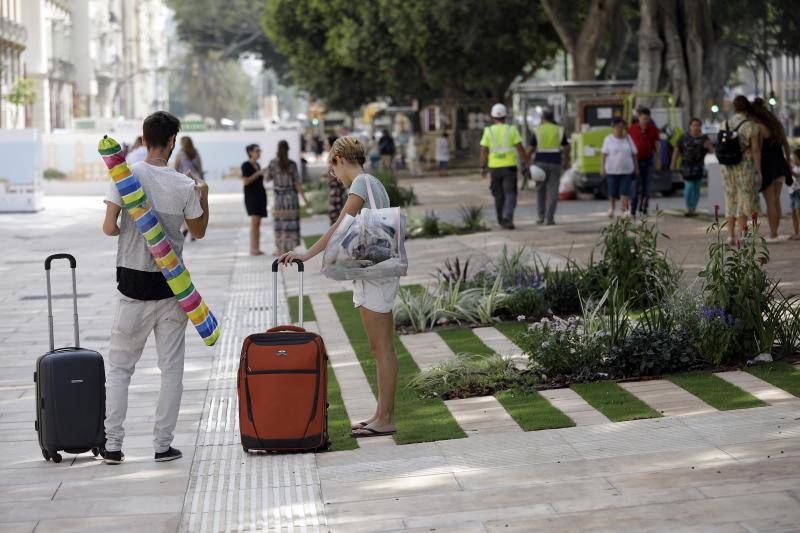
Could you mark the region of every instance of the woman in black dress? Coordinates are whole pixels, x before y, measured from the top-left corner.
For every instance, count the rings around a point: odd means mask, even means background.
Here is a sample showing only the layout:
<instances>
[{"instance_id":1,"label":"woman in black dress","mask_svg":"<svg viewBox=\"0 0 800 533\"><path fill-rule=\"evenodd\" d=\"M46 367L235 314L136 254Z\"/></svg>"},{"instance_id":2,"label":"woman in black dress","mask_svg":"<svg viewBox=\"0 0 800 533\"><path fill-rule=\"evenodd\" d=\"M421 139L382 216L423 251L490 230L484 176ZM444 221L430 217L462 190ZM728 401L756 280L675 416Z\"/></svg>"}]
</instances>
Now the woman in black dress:
<instances>
[{"instance_id":1,"label":"woman in black dress","mask_svg":"<svg viewBox=\"0 0 800 533\"><path fill-rule=\"evenodd\" d=\"M761 170L762 180L760 191L764 197L767 209L767 215L769 226L769 235L766 242L774 242L778 240L778 232L780 219L782 214L780 201L781 189L783 184L791 185L793 179L789 162L791 157L791 150L783 126L777 118L767 107L763 99L757 97L752 104L752 117L759 126L761 141Z\"/></svg>"},{"instance_id":2,"label":"woman in black dress","mask_svg":"<svg viewBox=\"0 0 800 533\"><path fill-rule=\"evenodd\" d=\"M267 217L267 197L263 182L265 171L261 169L258 160L261 154L261 148L254 143L246 147L247 154L249 159L241 165L241 169L244 186L244 201L247 213L250 217L250 255L264 255L260 248L260 227L261 219Z\"/></svg>"}]
</instances>

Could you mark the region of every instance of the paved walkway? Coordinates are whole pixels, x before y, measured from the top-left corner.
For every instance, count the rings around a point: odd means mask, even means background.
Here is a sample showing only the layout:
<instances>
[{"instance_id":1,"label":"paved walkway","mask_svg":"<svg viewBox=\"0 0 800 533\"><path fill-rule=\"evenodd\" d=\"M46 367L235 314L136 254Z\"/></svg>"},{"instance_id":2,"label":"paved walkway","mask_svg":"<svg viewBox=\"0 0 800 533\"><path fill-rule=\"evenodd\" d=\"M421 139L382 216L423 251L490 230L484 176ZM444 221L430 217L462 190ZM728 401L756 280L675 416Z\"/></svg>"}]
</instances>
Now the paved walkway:
<instances>
[{"instance_id":1,"label":"paved walkway","mask_svg":"<svg viewBox=\"0 0 800 533\"><path fill-rule=\"evenodd\" d=\"M151 433L158 379L153 343L148 345L133 379L125 445L126 464L108 467L88 455L68 456L58 465L43 462L35 439L32 372L34 360L48 348L42 258L53 251L70 251L78 257L82 343L106 354L114 297L114 242L99 232L103 206L96 197L50 197L47 211L31 215L0 215L0 246L9 251L0 260L0 372L0 531L145 531L381 531L404 530L470 531L547 530L617 530L790 531L800 522L800 400L745 373L724 373L720 376L774 404L767 407L719 413L683 390L632 390L652 405L672 399L665 418L613 424L569 389L543 392L546 398L576 421L578 427L524 433L493 397L446 402L470 438L399 446L391 438L369 439L358 450L311 455L245 455L239 445L235 376L242 336L269 326L271 275L268 257L252 258L246 255L246 222L238 195L212 195L212 222L207 238L187 245L185 258L199 289L223 323L224 335L214 348L205 347L192 329L187 330L187 356L184 398L174 444L184 450L183 460L161 464L152 462ZM308 265L305 285L318 319L311 327L323 334L351 421L373 413L376 400L327 294L349 288L349 283L332 283L319 276L317 259ZM520 232L496 232L430 241L410 240L406 247L414 262L406 283L425 282L447 256L482 258L522 239L565 244L570 234L526 226L522 220ZM424 365L453 355L425 341L442 340L437 336L403 338L416 361ZM69 298L56 299L57 344L67 344L71 334ZM489 346L508 356L519 350L492 327L475 331ZM68 271L59 264L53 279L57 295L68 292ZM321 218L303 222L304 234L320 234L326 221ZM297 277L290 275L280 281L281 297L294 291ZM567 222L576 231L587 223ZM602 210L588 218L599 223Z\"/></svg>"}]
</instances>

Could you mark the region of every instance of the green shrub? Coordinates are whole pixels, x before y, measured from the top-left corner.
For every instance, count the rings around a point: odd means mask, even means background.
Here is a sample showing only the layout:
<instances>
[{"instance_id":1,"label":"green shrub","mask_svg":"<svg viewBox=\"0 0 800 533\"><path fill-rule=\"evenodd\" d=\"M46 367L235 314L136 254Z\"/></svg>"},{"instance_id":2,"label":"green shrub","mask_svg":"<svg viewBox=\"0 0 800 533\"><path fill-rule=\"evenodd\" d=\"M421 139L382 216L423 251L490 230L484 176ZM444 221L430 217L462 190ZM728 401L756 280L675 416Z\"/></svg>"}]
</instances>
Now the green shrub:
<instances>
[{"instance_id":1,"label":"green shrub","mask_svg":"<svg viewBox=\"0 0 800 533\"><path fill-rule=\"evenodd\" d=\"M765 317L776 294L776 284L768 278L765 267L769 260L769 255L765 240L760 234L757 217L754 213L752 223L747 233L736 246L730 246L725 240L722 233L726 223L713 222L708 231L716 236L709 248L709 257L707 265L699 274L702 279L707 306L732 316L736 324L735 337L728 351L727 357L751 357L763 351L772 351L776 325L765 321Z\"/></svg>"},{"instance_id":2,"label":"green shrub","mask_svg":"<svg viewBox=\"0 0 800 533\"><path fill-rule=\"evenodd\" d=\"M375 171L373 175L382 183L387 192L390 201L390 205L398 207L404 207L419 204L413 188L405 188L399 186L397 177L389 170L381 169Z\"/></svg>"},{"instance_id":3,"label":"green shrub","mask_svg":"<svg viewBox=\"0 0 800 533\"><path fill-rule=\"evenodd\" d=\"M504 303L505 313L513 319L522 316L522 320L529 319L537 319L546 315L547 311L543 295L542 290L535 288L521 288L507 293Z\"/></svg>"},{"instance_id":4,"label":"green shrub","mask_svg":"<svg viewBox=\"0 0 800 533\"><path fill-rule=\"evenodd\" d=\"M693 347L693 340L689 334L680 330L674 331L666 331L662 330L648 331L641 329L636 329L619 343L612 346L607 365L612 374L617 378L661 375L667 373L681 372L702 367L703 363L697 356Z\"/></svg>"},{"instance_id":5,"label":"green shrub","mask_svg":"<svg viewBox=\"0 0 800 533\"><path fill-rule=\"evenodd\" d=\"M394 307L394 317L395 325L406 326L416 332L428 331L434 327L442 316L441 311L440 297L435 291L425 290L415 290L400 288Z\"/></svg>"},{"instance_id":6,"label":"green shrub","mask_svg":"<svg viewBox=\"0 0 800 533\"><path fill-rule=\"evenodd\" d=\"M66 174L57 169L53 168L48 168L44 170L43 175L44 179L57 180L66 179Z\"/></svg>"},{"instance_id":7,"label":"green shrub","mask_svg":"<svg viewBox=\"0 0 800 533\"><path fill-rule=\"evenodd\" d=\"M411 380L408 386L416 389L422 397L441 397L445 399L460 397L479 396L492 394L497 390L504 390L510 388L517 380L518 372L509 359L495 353L491 354L458 353L455 358L438 364L421 372Z\"/></svg>"},{"instance_id":8,"label":"green shrub","mask_svg":"<svg viewBox=\"0 0 800 533\"><path fill-rule=\"evenodd\" d=\"M488 229L483 222L483 206L480 205L464 204L459 209L460 217L461 215L462 228L464 232L469 233L484 231Z\"/></svg>"},{"instance_id":9,"label":"green shrub","mask_svg":"<svg viewBox=\"0 0 800 533\"><path fill-rule=\"evenodd\" d=\"M516 341L518 345L528 357L532 369L540 372L550 378L561 376L567 377L588 378L596 373L600 368L602 360L602 351L597 349L596 338L587 338L578 317L571 317L566 320L559 317L545 318L531 325L527 331L517 337Z\"/></svg>"},{"instance_id":10,"label":"green shrub","mask_svg":"<svg viewBox=\"0 0 800 533\"><path fill-rule=\"evenodd\" d=\"M612 280L617 280L618 289L625 300L629 300L633 307L642 308L653 305L676 289L680 278L681 272L667 257L665 252L658 250L658 237L669 238L658 230L657 223L646 220L637 223L630 217L620 217L602 230L602 260L598 266L590 264L587 283L595 283L594 277L605 274L604 278L599 285L607 288Z\"/></svg>"}]
</instances>

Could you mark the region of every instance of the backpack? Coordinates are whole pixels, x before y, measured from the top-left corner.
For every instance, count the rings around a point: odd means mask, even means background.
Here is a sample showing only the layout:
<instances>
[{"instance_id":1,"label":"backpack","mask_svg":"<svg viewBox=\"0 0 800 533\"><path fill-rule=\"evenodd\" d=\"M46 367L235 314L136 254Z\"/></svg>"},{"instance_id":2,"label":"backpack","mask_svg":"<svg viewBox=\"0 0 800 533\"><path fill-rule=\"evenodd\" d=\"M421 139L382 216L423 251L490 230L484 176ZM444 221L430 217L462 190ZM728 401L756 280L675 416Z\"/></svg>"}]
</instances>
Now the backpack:
<instances>
[{"instance_id":1,"label":"backpack","mask_svg":"<svg viewBox=\"0 0 800 533\"><path fill-rule=\"evenodd\" d=\"M725 124L725 128L718 132L716 152L717 158L720 164L728 166L741 163L743 156L743 152L739 140L737 132L742 125L750 120L743 120L735 129L731 130L726 119Z\"/></svg>"}]
</instances>

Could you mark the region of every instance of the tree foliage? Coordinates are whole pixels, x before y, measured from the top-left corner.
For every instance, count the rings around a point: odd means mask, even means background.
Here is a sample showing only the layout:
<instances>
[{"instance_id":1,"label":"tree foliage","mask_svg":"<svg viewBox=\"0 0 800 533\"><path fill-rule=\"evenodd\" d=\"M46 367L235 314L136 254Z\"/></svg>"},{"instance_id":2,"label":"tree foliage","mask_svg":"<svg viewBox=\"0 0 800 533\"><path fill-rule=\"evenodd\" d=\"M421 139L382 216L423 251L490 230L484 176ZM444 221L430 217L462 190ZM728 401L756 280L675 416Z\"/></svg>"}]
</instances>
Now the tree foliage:
<instances>
[{"instance_id":1,"label":"tree foliage","mask_svg":"<svg viewBox=\"0 0 800 533\"><path fill-rule=\"evenodd\" d=\"M290 72L298 84L333 107L352 109L380 96L388 96L398 101L435 97L479 101L502 98L513 79L546 63L556 53L553 30L541 13L526 0L510 0L499 3L487 0L400 3L394 0L378 0L374 2L353 2L342 0L268 0L263 19L264 29L279 52L287 55Z\"/></svg>"},{"instance_id":2,"label":"tree foliage","mask_svg":"<svg viewBox=\"0 0 800 533\"><path fill-rule=\"evenodd\" d=\"M260 23L264 8L264 3L252 0L167 0L167 4L174 12L178 33L181 39L190 46L194 54L222 60L237 59L244 53L256 53L265 63L265 67L270 67L280 74L284 74L286 70L286 62L283 56L275 52L272 44L265 34Z\"/></svg>"},{"instance_id":3,"label":"tree foliage","mask_svg":"<svg viewBox=\"0 0 800 533\"><path fill-rule=\"evenodd\" d=\"M250 78L242 69L241 65L236 60L210 60L207 56L189 54L179 63L180 67L170 72L170 109L180 116L192 113L216 119L226 118L237 120L250 117L254 107L252 83Z\"/></svg>"}]
</instances>

